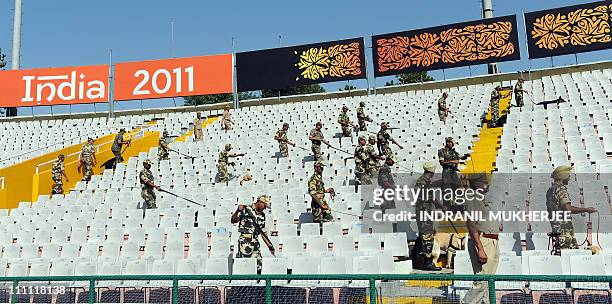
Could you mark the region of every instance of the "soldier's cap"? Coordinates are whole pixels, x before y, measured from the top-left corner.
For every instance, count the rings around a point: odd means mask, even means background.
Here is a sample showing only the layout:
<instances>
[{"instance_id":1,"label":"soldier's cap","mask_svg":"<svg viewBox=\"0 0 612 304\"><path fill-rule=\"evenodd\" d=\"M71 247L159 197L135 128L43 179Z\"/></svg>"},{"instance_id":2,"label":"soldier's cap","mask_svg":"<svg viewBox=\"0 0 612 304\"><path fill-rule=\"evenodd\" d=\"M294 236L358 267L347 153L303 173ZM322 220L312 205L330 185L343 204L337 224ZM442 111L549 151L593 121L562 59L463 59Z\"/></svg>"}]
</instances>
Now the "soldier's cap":
<instances>
[{"instance_id":1,"label":"soldier's cap","mask_svg":"<svg viewBox=\"0 0 612 304\"><path fill-rule=\"evenodd\" d=\"M230 107L231 106L225 106L224 109L228 109L229 111Z\"/></svg>"},{"instance_id":2,"label":"soldier's cap","mask_svg":"<svg viewBox=\"0 0 612 304\"><path fill-rule=\"evenodd\" d=\"M321 161L316 161L314 164L315 169L317 167L323 167L326 165Z\"/></svg>"},{"instance_id":3,"label":"soldier's cap","mask_svg":"<svg viewBox=\"0 0 612 304\"><path fill-rule=\"evenodd\" d=\"M362 101L358 104L363 107L364 105L365 107L365 102Z\"/></svg>"},{"instance_id":4,"label":"soldier's cap","mask_svg":"<svg viewBox=\"0 0 612 304\"><path fill-rule=\"evenodd\" d=\"M285 123L287 122L283 123L283 127L286 127L284 126L288 127L289 125L289 123Z\"/></svg>"},{"instance_id":5,"label":"soldier's cap","mask_svg":"<svg viewBox=\"0 0 612 304\"><path fill-rule=\"evenodd\" d=\"M228 151L232 149L232 145L230 144L226 144L224 148L226 149L224 150L228 150Z\"/></svg>"},{"instance_id":6,"label":"soldier's cap","mask_svg":"<svg viewBox=\"0 0 612 304\"><path fill-rule=\"evenodd\" d=\"M446 137L445 140L447 142L453 142L454 144L454 140L453 137Z\"/></svg>"},{"instance_id":7,"label":"soldier's cap","mask_svg":"<svg viewBox=\"0 0 612 304\"><path fill-rule=\"evenodd\" d=\"M168 132L169 131L165 130L164 129L163 134L168 134Z\"/></svg>"},{"instance_id":8,"label":"soldier's cap","mask_svg":"<svg viewBox=\"0 0 612 304\"><path fill-rule=\"evenodd\" d=\"M518 81L524 81L524 78L520 77L519 76Z\"/></svg>"},{"instance_id":9,"label":"soldier's cap","mask_svg":"<svg viewBox=\"0 0 612 304\"><path fill-rule=\"evenodd\" d=\"M499 85L494 88L497 90L501 90L502 87Z\"/></svg>"},{"instance_id":10,"label":"soldier's cap","mask_svg":"<svg viewBox=\"0 0 612 304\"><path fill-rule=\"evenodd\" d=\"M271 201L269 196L267 195L260 195L259 197L258 195L257 201L258 201L264 204L266 208L268 208L270 207L270 203Z\"/></svg>"},{"instance_id":11,"label":"soldier's cap","mask_svg":"<svg viewBox=\"0 0 612 304\"><path fill-rule=\"evenodd\" d=\"M561 165L556 168L551 175L551 179L552 178L556 180L564 180L569 179L570 175L571 175L572 167L570 166L565 165Z\"/></svg>"},{"instance_id":12,"label":"soldier's cap","mask_svg":"<svg viewBox=\"0 0 612 304\"><path fill-rule=\"evenodd\" d=\"M119 131L120 133L125 132L126 132L125 128L121 128Z\"/></svg>"},{"instance_id":13,"label":"soldier's cap","mask_svg":"<svg viewBox=\"0 0 612 304\"><path fill-rule=\"evenodd\" d=\"M381 128L383 126L387 126L388 127L389 126L389 122L382 122L381 124Z\"/></svg>"},{"instance_id":14,"label":"soldier's cap","mask_svg":"<svg viewBox=\"0 0 612 304\"><path fill-rule=\"evenodd\" d=\"M488 177L486 173L481 172L479 173L472 173L467 175L468 180L473 182L477 182L479 181L484 183L488 183Z\"/></svg>"},{"instance_id":15,"label":"soldier's cap","mask_svg":"<svg viewBox=\"0 0 612 304\"><path fill-rule=\"evenodd\" d=\"M60 154L59 153L58 158L62 159L66 157L65 156L64 154Z\"/></svg>"},{"instance_id":16,"label":"soldier's cap","mask_svg":"<svg viewBox=\"0 0 612 304\"><path fill-rule=\"evenodd\" d=\"M94 139L92 137L88 137L87 141L88 139L88 141L91 140L93 141Z\"/></svg>"},{"instance_id":17,"label":"soldier's cap","mask_svg":"<svg viewBox=\"0 0 612 304\"><path fill-rule=\"evenodd\" d=\"M374 135L370 135L369 138L369 140L376 140L376 136Z\"/></svg>"},{"instance_id":18,"label":"soldier's cap","mask_svg":"<svg viewBox=\"0 0 612 304\"><path fill-rule=\"evenodd\" d=\"M364 140L365 142L366 138L365 136L364 136L359 136L358 140Z\"/></svg>"},{"instance_id":19,"label":"soldier's cap","mask_svg":"<svg viewBox=\"0 0 612 304\"><path fill-rule=\"evenodd\" d=\"M437 167L437 163L432 161L428 161L423 164L423 168L425 171L435 173L435 171Z\"/></svg>"},{"instance_id":20,"label":"soldier's cap","mask_svg":"<svg viewBox=\"0 0 612 304\"><path fill-rule=\"evenodd\" d=\"M318 122L314 125L321 125L322 127L323 123L319 121L320 122Z\"/></svg>"},{"instance_id":21,"label":"soldier's cap","mask_svg":"<svg viewBox=\"0 0 612 304\"><path fill-rule=\"evenodd\" d=\"M343 105L342 108L344 110L348 110L348 107L345 105Z\"/></svg>"},{"instance_id":22,"label":"soldier's cap","mask_svg":"<svg viewBox=\"0 0 612 304\"><path fill-rule=\"evenodd\" d=\"M152 165L152 161L148 159L146 159L143 161L143 165L144 164Z\"/></svg>"}]
</instances>

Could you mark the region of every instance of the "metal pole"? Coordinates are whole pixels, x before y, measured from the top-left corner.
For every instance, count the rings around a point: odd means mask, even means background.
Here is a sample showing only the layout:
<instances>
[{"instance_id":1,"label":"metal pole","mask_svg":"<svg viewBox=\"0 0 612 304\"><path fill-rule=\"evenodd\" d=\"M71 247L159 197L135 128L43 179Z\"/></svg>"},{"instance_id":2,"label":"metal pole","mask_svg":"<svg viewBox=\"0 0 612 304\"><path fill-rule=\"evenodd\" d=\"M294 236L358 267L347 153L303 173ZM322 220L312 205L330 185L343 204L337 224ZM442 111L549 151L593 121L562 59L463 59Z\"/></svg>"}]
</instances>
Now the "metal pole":
<instances>
[{"instance_id":1,"label":"metal pole","mask_svg":"<svg viewBox=\"0 0 612 304\"><path fill-rule=\"evenodd\" d=\"M22 8L22 0L15 0L14 5L15 6L14 11L13 39L12 52L12 64L11 69L16 70L20 68L20 42L21 38Z\"/></svg>"},{"instance_id":2,"label":"metal pole","mask_svg":"<svg viewBox=\"0 0 612 304\"><path fill-rule=\"evenodd\" d=\"M575 65L578 65L578 62L577 53L574 53L575 57Z\"/></svg>"},{"instance_id":3,"label":"metal pole","mask_svg":"<svg viewBox=\"0 0 612 304\"><path fill-rule=\"evenodd\" d=\"M236 109L238 108L238 101L237 82L236 61L235 43L235 39L233 36L231 40L232 46L232 92L233 108Z\"/></svg>"},{"instance_id":4,"label":"metal pole","mask_svg":"<svg viewBox=\"0 0 612 304\"><path fill-rule=\"evenodd\" d=\"M493 9L492 0L482 0L482 13L483 19L486 19L493 18ZM496 63L492 63L488 64L488 73L491 74L497 74L498 72L498 68Z\"/></svg>"},{"instance_id":5,"label":"metal pole","mask_svg":"<svg viewBox=\"0 0 612 304\"><path fill-rule=\"evenodd\" d=\"M375 281L374 279L370 279L369 282L370 293L369 294L370 301L368 302L371 304L375 304L377 303L376 298L376 288Z\"/></svg>"},{"instance_id":6,"label":"metal pole","mask_svg":"<svg viewBox=\"0 0 612 304\"><path fill-rule=\"evenodd\" d=\"M114 117L114 102L113 97L114 99L113 92L113 64L112 53L112 49L110 49L109 52L109 79L108 83L109 115L109 119L115 118Z\"/></svg>"},{"instance_id":7,"label":"metal pole","mask_svg":"<svg viewBox=\"0 0 612 304\"><path fill-rule=\"evenodd\" d=\"M267 304L271 304L272 302L272 288L271 281L270 279L266 279L265 282L265 303Z\"/></svg>"},{"instance_id":8,"label":"metal pole","mask_svg":"<svg viewBox=\"0 0 612 304\"><path fill-rule=\"evenodd\" d=\"M174 30L174 22L172 21L170 22L171 28L171 57L174 58L175 56L175 47Z\"/></svg>"}]
</instances>

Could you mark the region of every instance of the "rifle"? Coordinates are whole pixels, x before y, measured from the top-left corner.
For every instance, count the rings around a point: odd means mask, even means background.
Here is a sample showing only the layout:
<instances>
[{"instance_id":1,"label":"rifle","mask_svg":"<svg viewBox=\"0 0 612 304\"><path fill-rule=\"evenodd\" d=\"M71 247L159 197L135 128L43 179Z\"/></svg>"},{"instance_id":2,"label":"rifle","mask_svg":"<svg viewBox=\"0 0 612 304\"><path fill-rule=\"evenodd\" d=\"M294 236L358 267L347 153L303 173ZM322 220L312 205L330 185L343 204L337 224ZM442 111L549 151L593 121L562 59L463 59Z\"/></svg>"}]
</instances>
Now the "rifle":
<instances>
[{"instance_id":1,"label":"rifle","mask_svg":"<svg viewBox=\"0 0 612 304\"><path fill-rule=\"evenodd\" d=\"M197 158L186 154L184 154L172 149L169 149L169 151L171 151L183 156L193 159Z\"/></svg>"},{"instance_id":2,"label":"rifle","mask_svg":"<svg viewBox=\"0 0 612 304\"><path fill-rule=\"evenodd\" d=\"M252 220L254 224L255 229L259 234L273 256L275 256L275 250L273 245L271 241L267 235L261 228L258 223L257 224L256 218L249 209L245 207L243 210Z\"/></svg>"},{"instance_id":3,"label":"rifle","mask_svg":"<svg viewBox=\"0 0 612 304\"><path fill-rule=\"evenodd\" d=\"M188 199L184 197L182 197L174 193L167 191L163 189L159 189L158 191L166 193L176 197L182 199L186 201L200 206L205 207L205 206L192 200Z\"/></svg>"}]
</instances>

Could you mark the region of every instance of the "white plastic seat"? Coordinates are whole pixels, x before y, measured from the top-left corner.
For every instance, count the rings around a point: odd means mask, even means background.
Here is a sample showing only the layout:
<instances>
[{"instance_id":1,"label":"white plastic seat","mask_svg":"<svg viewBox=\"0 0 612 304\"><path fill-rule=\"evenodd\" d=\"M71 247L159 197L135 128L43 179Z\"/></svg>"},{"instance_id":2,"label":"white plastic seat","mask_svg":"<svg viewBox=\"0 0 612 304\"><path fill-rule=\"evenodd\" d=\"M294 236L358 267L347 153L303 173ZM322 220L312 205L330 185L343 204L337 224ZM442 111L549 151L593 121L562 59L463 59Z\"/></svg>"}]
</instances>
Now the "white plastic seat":
<instances>
[{"instance_id":1,"label":"white plastic seat","mask_svg":"<svg viewBox=\"0 0 612 304\"><path fill-rule=\"evenodd\" d=\"M561 267L562 269L561 256L554 256L550 255L546 256L539 256L529 256L529 270L531 275L558 275L562 274ZM565 282L530 282L530 289L535 290L563 290L565 287Z\"/></svg>"}]
</instances>

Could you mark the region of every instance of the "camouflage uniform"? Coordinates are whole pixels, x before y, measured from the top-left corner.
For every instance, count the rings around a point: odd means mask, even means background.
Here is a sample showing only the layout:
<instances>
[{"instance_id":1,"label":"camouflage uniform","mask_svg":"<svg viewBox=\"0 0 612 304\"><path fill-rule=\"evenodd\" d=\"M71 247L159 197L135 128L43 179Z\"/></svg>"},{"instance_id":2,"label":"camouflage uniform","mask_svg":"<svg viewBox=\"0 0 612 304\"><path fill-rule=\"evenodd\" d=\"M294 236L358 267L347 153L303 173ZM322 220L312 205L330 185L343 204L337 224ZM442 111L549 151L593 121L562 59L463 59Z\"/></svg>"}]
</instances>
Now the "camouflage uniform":
<instances>
[{"instance_id":1,"label":"camouflage uniform","mask_svg":"<svg viewBox=\"0 0 612 304\"><path fill-rule=\"evenodd\" d=\"M122 156L121 155L122 143L123 139L123 135L124 134L121 133L117 134L112 145L111 150L115 157L115 166L120 163L124 160Z\"/></svg>"},{"instance_id":2,"label":"camouflage uniform","mask_svg":"<svg viewBox=\"0 0 612 304\"><path fill-rule=\"evenodd\" d=\"M355 168L356 182L359 184L371 184L370 177L367 170L367 167L370 161L370 156L366 150L366 146L358 145L355 149L354 155L355 163Z\"/></svg>"},{"instance_id":3,"label":"camouflage uniform","mask_svg":"<svg viewBox=\"0 0 612 304\"><path fill-rule=\"evenodd\" d=\"M548 212L565 211L564 206L571 203L569 197L567 186L559 182L555 181L548 190L546 194L546 203ZM578 249L579 247L574 234L574 228L571 221L563 222L551 221L552 233L559 233L559 243L560 249Z\"/></svg>"},{"instance_id":4,"label":"camouflage uniform","mask_svg":"<svg viewBox=\"0 0 612 304\"><path fill-rule=\"evenodd\" d=\"M63 185L63 180L64 164L63 162L58 160L59 161L54 162L51 170L52 178L52 179L54 183L52 187L52 191L51 194L64 194Z\"/></svg>"},{"instance_id":5,"label":"camouflage uniform","mask_svg":"<svg viewBox=\"0 0 612 304\"><path fill-rule=\"evenodd\" d=\"M430 258L432 257L432 252L434 241L434 234L435 234L433 221L429 220L425 221L421 221L419 214L422 212L432 212L436 209L432 200L423 200L419 198L415 205L415 210L417 214L417 224L419 235L422 240L422 253L425 257ZM421 188L421 191L426 191L426 189L430 188L432 183L431 179L428 174L429 173L425 173L420 177L418 178L415 184L415 188Z\"/></svg>"},{"instance_id":6,"label":"camouflage uniform","mask_svg":"<svg viewBox=\"0 0 612 304\"><path fill-rule=\"evenodd\" d=\"M366 145L365 150L369 157L368 161L366 164L366 172L371 176L369 177L373 177L377 176L380 168L379 160L375 157L378 156L378 155L373 145L368 142Z\"/></svg>"},{"instance_id":7,"label":"camouflage uniform","mask_svg":"<svg viewBox=\"0 0 612 304\"><path fill-rule=\"evenodd\" d=\"M236 257L239 258L257 258L257 267L258 273L261 273L262 265L262 257L260 249L260 244L258 238L259 234L255 228L255 225L253 220L245 210L239 214L239 225L238 231L240 234L238 241L238 251ZM265 231L266 216L264 212L258 213L253 206L245 206L255 217L256 222L260 227L261 229Z\"/></svg>"},{"instance_id":8,"label":"camouflage uniform","mask_svg":"<svg viewBox=\"0 0 612 304\"><path fill-rule=\"evenodd\" d=\"M90 181L93 174L93 155L95 152L95 147L93 144L87 143L82 147L81 157L83 165L83 169L84 173L83 181Z\"/></svg>"},{"instance_id":9,"label":"camouflage uniform","mask_svg":"<svg viewBox=\"0 0 612 304\"><path fill-rule=\"evenodd\" d=\"M315 161L319 161L323 159L322 157L321 150L321 141L319 140L315 140L317 141L312 141L312 145L311 148L314 155ZM310 133L310 137L316 137L322 139L324 139L323 133L315 128Z\"/></svg>"},{"instance_id":10,"label":"camouflage uniform","mask_svg":"<svg viewBox=\"0 0 612 304\"><path fill-rule=\"evenodd\" d=\"M351 121L346 112L343 111L339 116L337 122L338 120L338 123L348 124L346 125L341 125L343 138L344 137L351 137L351 129L350 125Z\"/></svg>"},{"instance_id":11,"label":"camouflage uniform","mask_svg":"<svg viewBox=\"0 0 612 304\"><path fill-rule=\"evenodd\" d=\"M196 118L193 123L194 125L193 129L194 141L202 141L203 139L203 133L202 129L203 119L200 119Z\"/></svg>"},{"instance_id":12,"label":"camouflage uniform","mask_svg":"<svg viewBox=\"0 0 612 304\"><path fill-rule=\"evenodd\" d=\"M231 114L228 109L226 113L225 111L223 114L223 126L224 130L232 130L233 128L233 123L231 118Z\"/></svg>"},{"instance_id":13,"label":"camouflage uniform","mask_svg":"<svg viewBox=\"0 0 612 304\"><path fill-rule=\"evenodd\" d=\"M319 201L322 205L328 205L325 200L324 195L325 190L323 180L321 175L316 172L309 178L308 186L309 194L314 195L318 194L323 196ZM314 222L319 223L334 221L330 210L326 210L321 208L313 198L311 202L311 207L313 215Z\"/></svg>"},{"instance_id":14,"label":"camouflage uniform","mask_svg":"<svg viewBox=\"0 0 612 304\"><path fill-rule=\"evenodd\" d=\"M491 112L491 121L493 125L496 125L499 118L499 103L501 98L501 94L496 90L493 90L491 94L490 104Z\"/></svg>"},{"instance_id":15,"label":"camouflage uniform","mask_svg":"<svg viewBox=\"0 0 612 304\"><path fill-rule=\"evenodd\" d=\"M141 195L145 202L145 209L156 209L156 195L153 187L148 184L149 181L154 182L154 177L152 173L149 169L143 168L139 175L141 186Z\"/></svg>"},{"instance_id":16,"label":"camouflage uniform","mask_svg":"<svg viewBox=\"0 0 612 304\"><path fill-rule=\"evenodd\" d=\"M450 150L447 146L443 148L438 150L438 158L440 162L443 169L442 176L443 183L445 188L456 188L459 180L457 172L458 170L458 165L453 163L442 164L442 162L453 160L458 160L460 159L459 155L454 148Z\"/></svg>"},{"instance_id":17,"label":"camouflage uniform","mask_svg":"<svg viewBox=\"0 0 612 304\"><path fill-rule=\"evenodd\" d=\"M514 92L517 105L517 107L523 107L524 105L524 99L523 85L521 81L517 82L514 88Z\"/></svg>"},{"instance_id":18,"label":"camouflage uniform","mask_svg":"<svg viewBox=\"0 0 612 304\"><path fill-rule=\"evenodd\" d=\"M159 139L158 146L158 159L161 160L168 160L169 158L169 154L170 148L167 142L166 141L167 137L163 137Z\"/></svg>"},{"instance_id":19,"label":"camouflage uniform","mask_svg":"<svg viewBox=\"0 0 612 304\"><path fill-rule=\"evenodd\" d=\"M396 160L393 151L391 150L389 142L390 142L391 138L390 134L385 130L380 130L377 135L377 142L379 150L386 158L390 158L394 160Z\"/></svg>"},{"instance_id":20,"label":"camouflage uniform","mask_svg":"<svg viewBox=\"0 0 612 304\"><path fill-rule=\"evenodd\" d=\"M373 121L366 115L365 115L363 106L361 106L357 108L357 116L359 128L360 131L366 131L367 129L366 125L366 121Z\"/></svg>"},{"instance_id":21,"label":"camouflage uniform","mask_svg":"<svg viewBox=\"0 0 612 304\"><path fill-rule=\"evenodd\" d=\"M388 189L382 185L391 184L395 185L394 179L391 172L391 167L385 162L381 168L380 168L378 176L378 185L386 189ZM380 207L383 211L387 209L394 209L395 205L394 200L385 200L381 205Z\"/></svg>"},{"instance_id":22,"label":"camouflage uniform","mask_svg":"<svg viewBox=\"0 0 612 304\"><path fill-rule=\"evenodd\" d=\"M218 160L218 170L219 182L228 182L229 178L227 169L229 158L229 152L225 150L224 150L220 152Z\"/></svg>"},{"instance_id":23,"label":"camouflage uniform","mask_svg":"<svg viewBox=\"0 0 612 304\"><path fill-rule=\"evenodd\" d=\"M445 124L447 116L446 98L444 97L440 97L438 101L438 112L440 121L444 122Z\"/></svg>"},{"instance_id":24,"label":"camouflage uniform","mask_svg":"<svg viewBox=\"0 0 612 304\"><path fill-rule=\"evenodd\" d=\"M279 148L281 157L288 157L288 145L287 143L283 141L279 141ZM281 129L277 131L276 136L276 137L280 138L284 140L288 140L286 131L282 129Z\"/></svg>"}]
</instances>

